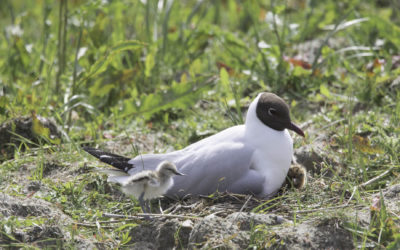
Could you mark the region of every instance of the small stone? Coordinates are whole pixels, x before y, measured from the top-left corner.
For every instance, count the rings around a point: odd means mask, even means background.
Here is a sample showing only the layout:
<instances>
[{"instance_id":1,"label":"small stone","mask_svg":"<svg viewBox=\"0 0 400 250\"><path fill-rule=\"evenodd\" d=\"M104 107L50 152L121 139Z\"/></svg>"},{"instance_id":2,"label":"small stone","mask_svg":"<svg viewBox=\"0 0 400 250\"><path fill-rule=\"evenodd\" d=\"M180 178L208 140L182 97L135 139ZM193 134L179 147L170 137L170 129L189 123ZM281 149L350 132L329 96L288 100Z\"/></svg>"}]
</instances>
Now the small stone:
<instances>
[{"instance_id":1,"label":"small stone","mask_svg":"<svg viewBox=\"0 0 400 250\"><path fill-rule=\"evenodd\" d=\"M186 220L181 223L181 227L189 228L193 228L193 222L192 221L188 219L189 220Z\"/></svg>"}]
</instances>

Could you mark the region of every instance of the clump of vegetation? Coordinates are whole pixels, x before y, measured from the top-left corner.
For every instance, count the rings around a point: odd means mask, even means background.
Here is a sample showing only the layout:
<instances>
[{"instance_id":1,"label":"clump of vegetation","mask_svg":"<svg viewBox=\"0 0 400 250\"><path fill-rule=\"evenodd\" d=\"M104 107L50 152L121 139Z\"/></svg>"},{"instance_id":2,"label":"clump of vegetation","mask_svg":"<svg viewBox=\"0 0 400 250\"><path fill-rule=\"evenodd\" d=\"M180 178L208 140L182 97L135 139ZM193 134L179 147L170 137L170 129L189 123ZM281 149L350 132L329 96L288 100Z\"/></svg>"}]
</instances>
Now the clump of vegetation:
<instances>
[{"instance_id":1,"label":"clump of vegetation","mask_svg":"<svg viewBox=\"0 0 400 250\"><path fill-rule=\"evenodd\" d=\"M260 91L272 91L289 101L293 118L302 122L308 137L305 141L295 139L295 149L319 143L322 154L314 164L307 188L295 191L289 189L280 194L278 201L253 210L260 213L274 211L287 214L299 222L310 217L298 215L311 207L310 216L319 216L319 208L334 207L344 210L355 210L361 206L371 210L370 224L366 226L356 220L341 225L354 234L354 242L362 248L373 246L396 248L400 243L399 211L388 205L383 191L399 183L400 149L400 7L398 1L369 0L331 1L160 1L67 1L22 1L2 0L0 4L0 22L2 29L0 44L0 124L18 117L49 117L57 122L63 143L52 141L47 130L41 127L32 130L45 139L30 145L24 137L19 140L27 145L24 152L20 146L7 145L14 151L1 152L0 187L6 194L17 196L32 196L55 204L74 220L96 222L104 211L130 214L139 211L137 204L123 196L101 176L91 171L96 164L79 150L81 144L100 144L122 154L133 155L139 152L161 152L182 147L234 124L242 123L247 104ZM128 222L113 230L102 227L72 227L68 229L73 240L75 235L95 237L96 241L117 247L130 242L129 230L137 224ZM23 245L13 233L16 229L44 223L41 219L6 217L0 214L0 243ZM250 243L256 247L284 244L275 234L258 225ZM30 182L41 182L40 192L26 190ZM380 196L380 203L373 202L376 195Z\"/></svg>"}]
</instances>

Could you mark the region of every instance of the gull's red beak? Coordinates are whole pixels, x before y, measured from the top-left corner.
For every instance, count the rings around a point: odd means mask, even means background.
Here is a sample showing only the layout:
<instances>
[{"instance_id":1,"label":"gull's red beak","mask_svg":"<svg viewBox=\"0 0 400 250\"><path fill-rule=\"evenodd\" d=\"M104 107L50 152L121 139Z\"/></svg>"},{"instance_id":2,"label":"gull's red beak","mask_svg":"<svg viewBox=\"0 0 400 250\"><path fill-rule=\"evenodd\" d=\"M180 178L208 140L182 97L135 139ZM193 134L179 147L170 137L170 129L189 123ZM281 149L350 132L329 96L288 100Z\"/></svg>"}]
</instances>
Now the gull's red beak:
<instances>
[{"instance_id":1,"label":"gull's red beak","mask_svg":"<svg viewBox=\"0 0 400 250\"><path fill-rule=\"evenodd\" d=\"M305 135L303 131L295 124L292 122L291 122L288 128L289 129L295 132L300 135L300 136L305 137Z\"/></svg>"}]
</instances>

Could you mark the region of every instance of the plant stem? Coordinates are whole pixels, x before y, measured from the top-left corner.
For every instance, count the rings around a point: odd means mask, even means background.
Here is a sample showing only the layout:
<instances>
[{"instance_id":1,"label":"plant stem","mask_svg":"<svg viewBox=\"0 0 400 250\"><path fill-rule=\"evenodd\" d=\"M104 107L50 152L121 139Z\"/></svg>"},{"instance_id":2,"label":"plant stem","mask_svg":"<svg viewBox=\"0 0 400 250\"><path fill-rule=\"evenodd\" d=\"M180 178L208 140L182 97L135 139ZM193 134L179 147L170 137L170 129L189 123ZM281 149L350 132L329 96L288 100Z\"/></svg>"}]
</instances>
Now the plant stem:
<instances>
[{"instance_id":1,"label":"plant stem","mask_svg":"<svg viewBox=\"0 0 400 250\"><path fill-rule=\"evenodd\" d=\"M67 30L67 21L68 13L67 0L60 0L59 13L58 39L58 69L56 77L56 79L55 94L58 95L60 90L60 78L63 73L64 73L65 67L66 44Z\"/></svg>"},{"instance_id":2,"label":"plant stem","mask_svg":"<svg viewBox=\"0 0 400 250\"><path fill-rule=\"evenodd\" d=\"M78 39L75 54L74 66L73 71L73 77L71 91L69 97L73 97L75 95L76 91L75 89L76 87L77 69L78 65L78 55L80 47L81 40L82 34L82 26L80 26ZM67 132L69 132L71 123L71 114L72 110L71 108L68 112L67 117ZM82 23L81 25L83 25Z\"/></svg>"}]
</instances>

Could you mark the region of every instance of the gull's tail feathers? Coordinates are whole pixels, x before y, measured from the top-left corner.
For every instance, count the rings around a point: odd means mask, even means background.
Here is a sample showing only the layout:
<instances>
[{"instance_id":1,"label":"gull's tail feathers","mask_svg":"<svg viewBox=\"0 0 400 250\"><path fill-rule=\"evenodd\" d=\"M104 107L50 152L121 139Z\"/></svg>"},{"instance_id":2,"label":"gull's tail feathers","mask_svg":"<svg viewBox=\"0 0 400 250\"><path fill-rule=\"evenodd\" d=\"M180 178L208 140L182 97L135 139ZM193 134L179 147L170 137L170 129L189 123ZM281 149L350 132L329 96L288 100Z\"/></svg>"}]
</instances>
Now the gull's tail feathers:
<instances>
[{"instance_id":1,"label":"gull's tail feathers","mask_svg":"<svg viewBox=\"0 0 400 250\"><path fill-rule=\"evenodd\" d=\"M128 162L132 159L126 157L106 152L102 151L98 149L87 147L83 147L83 150L95 157L99 159L99 160L116 168L126 173L131 169L134 168L134 165Z\"/></svg>"}]
</instances>

